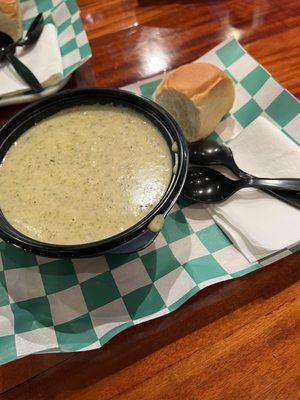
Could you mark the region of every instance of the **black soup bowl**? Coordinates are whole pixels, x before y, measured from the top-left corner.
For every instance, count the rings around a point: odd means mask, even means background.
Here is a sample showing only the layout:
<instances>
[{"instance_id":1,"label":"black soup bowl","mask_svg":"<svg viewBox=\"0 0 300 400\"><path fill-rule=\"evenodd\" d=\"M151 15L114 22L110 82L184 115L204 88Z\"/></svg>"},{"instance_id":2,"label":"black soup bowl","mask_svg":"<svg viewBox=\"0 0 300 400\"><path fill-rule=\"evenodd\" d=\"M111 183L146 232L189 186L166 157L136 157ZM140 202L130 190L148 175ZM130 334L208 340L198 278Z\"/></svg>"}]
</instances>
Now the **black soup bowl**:
<instances>
[{"instance_id":1,"label":"black soup bowl","mask_svg":"<svg viewBox=\"0 0 300 400\"><path fill-rule=\"evenodd\" d=\"M158 233L149 229L149 225L158 215L166 216L176 201L182 190L186 177L188 165L188 149L181 129L172 117L162 107L147 99L125 91L116 89L85 88L67 90L32 104L22 110L12 117L0 130L0 164L13 143L33 125L63 109L84 104L112 104L116 106L125 106L145 115L158 129L165 139L171 151L174 169L172 179L166 192L157 206L143 219L129 229L109 238L95 242L76 245L59 245L40 242L24 235L12 227L0 211L0 237L4 240L27 251L43 256L56 258L67 257L77 258L94 256L104 254L125 254L141 250L153 242ZM176 152L172 151L172 146L176 148Z\"/></svg>"}]
</instances>

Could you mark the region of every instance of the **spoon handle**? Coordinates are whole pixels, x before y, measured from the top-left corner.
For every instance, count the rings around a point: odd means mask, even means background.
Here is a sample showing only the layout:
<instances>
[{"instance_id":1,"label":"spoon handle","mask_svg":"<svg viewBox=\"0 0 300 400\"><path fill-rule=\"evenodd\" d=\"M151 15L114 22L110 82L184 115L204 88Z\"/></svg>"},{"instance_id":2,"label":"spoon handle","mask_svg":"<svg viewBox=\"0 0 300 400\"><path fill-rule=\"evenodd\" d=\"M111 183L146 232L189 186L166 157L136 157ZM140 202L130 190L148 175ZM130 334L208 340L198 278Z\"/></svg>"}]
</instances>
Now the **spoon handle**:
<instances>
[{"instance_id":1,"label":"spoon handle","mask_svg":"<svg viewBox=\"0 0 300 400\"><path fill-rule=\"evenodd\" d=\"M227 147L227 151L228 151L226 159L226 164L223 165L225 165L236 175L241 178L243 179L253 176L239 168L235 161L231 148Z\"/></svg>"},{"instance_id":2,"label":"spoon handle","mask_svg":"<svg viewBox=\"0 0 300 400\"><path fill-rule=\"evenodd\" d=\"M299 192L300 194L300 179L295 178L281 179L256 178L251 177L247 181L247 185L253 187L261 189L273 189L285 191Z\"/></svg>"},{"instance_id":3,"label":"spoon handle","mask_svg":"<svg viewBox=\"0 0 300 400\"><path fill-rule=\"evenodd\" d=\"M17 58L11 53L7 53L6 56L8 60L13 66L16 71L21 77L30 87L35 93L40 93L43 89L39 82L35 76L28 68L25 64L24 64Z\"/></svg>"}]
</instances>

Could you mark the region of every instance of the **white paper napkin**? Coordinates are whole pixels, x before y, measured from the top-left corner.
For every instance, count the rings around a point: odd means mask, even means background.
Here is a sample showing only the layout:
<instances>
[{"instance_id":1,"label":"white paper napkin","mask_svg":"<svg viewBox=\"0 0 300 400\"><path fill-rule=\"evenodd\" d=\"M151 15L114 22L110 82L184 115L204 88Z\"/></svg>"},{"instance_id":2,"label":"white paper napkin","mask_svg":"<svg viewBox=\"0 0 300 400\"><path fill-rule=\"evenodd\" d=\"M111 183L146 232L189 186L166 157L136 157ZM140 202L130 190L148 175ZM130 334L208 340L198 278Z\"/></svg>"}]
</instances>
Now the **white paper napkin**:
<instances>
[{"instance_id":1,"label":"white paper napkin","mask_svg":"<svg viewBox=\"0 0 300 400\"><path fill-rule=\"evenodd\" d=\"M17 48L16 55L35 75L43 87L51 86L62 80L63 76L63 68L60 50L58 42L57 31L55 26L51 24L46 24L40 37L37 43L33 46L25 49ZM10 96L30 90L26 83L19 76L11 65L6 62L0 64L0 97Z\"/></svg>"},{"instance_id":2,"label":"white paper napkin","mask_svg":"<svg viewBox=\"0 0 300 400\"><path fill-rule=\"evenodd\" d=\"M214 219L230 238L235 245L247 258L251 263L270 254L300 242L300 210L282 202L271 196L257 189L247 188L238 192L225 202L209 207L209 211ZM281 177L300 178L300 148L291 140L282 133L278 128L265 118L259 117L235 138L230 142L229 146L232 150L237 164L243 170L259 177Z\"/></svg>"}]
</instances>

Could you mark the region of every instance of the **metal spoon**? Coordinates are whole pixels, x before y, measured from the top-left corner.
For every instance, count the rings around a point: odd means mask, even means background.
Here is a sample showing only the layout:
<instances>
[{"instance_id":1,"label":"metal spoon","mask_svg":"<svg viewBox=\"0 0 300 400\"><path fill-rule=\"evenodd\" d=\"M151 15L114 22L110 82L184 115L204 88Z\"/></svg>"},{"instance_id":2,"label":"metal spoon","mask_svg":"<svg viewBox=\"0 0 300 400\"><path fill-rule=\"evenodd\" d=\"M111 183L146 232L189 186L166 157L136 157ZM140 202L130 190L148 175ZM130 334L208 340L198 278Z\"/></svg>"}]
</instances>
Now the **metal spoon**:
<instances>
[{"instance_id":1,"label":"metal spoon","mask_svg":"<svg viewBox=\"0 0 300 400\"><path fill-rule=\"evenodd\" d=\"M14 56L15 50L14 46L10 51L6 52L8 46L10 46L13 41L11 37L4 33L0 33L0 62L5 58L11 63L16 71L35 93L40 93L43 89L39 82L33 73L29 69L26 65L22 63L19 59Z\"/></svg>"},{"instance_id":2,"label":"metal spoon","mask_svg":"<svg viewBox=\"0 0 300 400\"><path fill-rule=\"evenodd\" d=\"M224 145L220 144L215 141L207 140L202 140L190 144L189 149L189 156L191 164L204 165L223 165L230 169L233 173L242 178L255 177L240 169L235 162L232 152L230 148ZM296 193L288 192L286 191L263 188L260 189L276 198L300 209L300 196Z\"/></svg>"},{"instance_id":3,"label":"metal spoon","mask_svg":"<svg viewBox=\"0 0 300 400\"><path fill-rule=\"evenodd\" d=\"M251 187L260 189L265 187L300 192L300 179L287 179L283 180L277 179L270 179L249 177L235 181L228 178L219 172L207 167L199 166L191 166L189 169L184 187L182 193L186 197L192 200L204 203L217 203L225 200L242 188Z\"/></svg>"}]
</instances>

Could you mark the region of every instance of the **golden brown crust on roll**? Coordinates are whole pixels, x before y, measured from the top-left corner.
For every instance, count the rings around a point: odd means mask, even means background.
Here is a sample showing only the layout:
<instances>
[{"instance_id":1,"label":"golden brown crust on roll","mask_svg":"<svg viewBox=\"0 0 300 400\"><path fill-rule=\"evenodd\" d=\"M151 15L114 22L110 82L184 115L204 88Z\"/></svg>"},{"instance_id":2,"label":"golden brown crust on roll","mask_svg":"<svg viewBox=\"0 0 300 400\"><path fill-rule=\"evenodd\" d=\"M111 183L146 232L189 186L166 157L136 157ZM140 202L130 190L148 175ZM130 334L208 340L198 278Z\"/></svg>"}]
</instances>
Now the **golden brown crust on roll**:
<instances>
[{"instance_id":1,"label":"golden brown crust on roll","mask_svg":"<svg viewBox=\"0 0 300 400\"><path fill-rule=\"evenodd\" d=\"M160 104L170 112L181 126L188 141L194 141L206 137L210 134L221 119L232 107L234 99L234 89L232 81L223 71L211 64L199 63L186 64L173 71L160 83L155 92L153 98Z\"/></svg>"},{"instance_id":2,"label":"golden brown crust on roll","mask_svg":"<svg viewBox=\"0 0 300 400\"><path fill-rule=\"evenodd\" d=\"M22 14L20 4L18 0L0 0L0 32L3 32L7 34L15 40L19 39L22 35L23 31L22 26Z\"/></svg>"}]
</instances>

